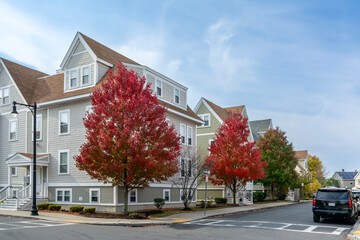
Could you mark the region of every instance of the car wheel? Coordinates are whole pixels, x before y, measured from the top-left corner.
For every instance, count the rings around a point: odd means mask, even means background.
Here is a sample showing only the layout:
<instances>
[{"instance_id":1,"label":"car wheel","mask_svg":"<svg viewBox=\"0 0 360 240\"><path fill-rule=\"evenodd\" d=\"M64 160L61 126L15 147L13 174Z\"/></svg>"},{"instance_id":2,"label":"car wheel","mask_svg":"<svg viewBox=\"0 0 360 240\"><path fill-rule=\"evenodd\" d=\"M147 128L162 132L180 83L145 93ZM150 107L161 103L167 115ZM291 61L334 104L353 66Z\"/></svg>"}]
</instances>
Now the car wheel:
<instances>
[{"instance_id":1,"label":"car wheel","mask_svg":"<svg viewBox=\"0 0 360 240\"><path fill-rule=\"evenodd\" d=\"M355 224L356 220L357 220L357 216L354 214L353 216L349 218L349 223L351 224Z\"/></svg>"},{"instance_id":2,"label":"car wheel","mask_svg":"<svg viewBox=\"0 0 360 240\"><path fill-rule=\"evenodd\" d=\"M320 216L318 216L314 214L313 215L313 221L316 222L320 222Z\"/></svg>"}]
</instances>

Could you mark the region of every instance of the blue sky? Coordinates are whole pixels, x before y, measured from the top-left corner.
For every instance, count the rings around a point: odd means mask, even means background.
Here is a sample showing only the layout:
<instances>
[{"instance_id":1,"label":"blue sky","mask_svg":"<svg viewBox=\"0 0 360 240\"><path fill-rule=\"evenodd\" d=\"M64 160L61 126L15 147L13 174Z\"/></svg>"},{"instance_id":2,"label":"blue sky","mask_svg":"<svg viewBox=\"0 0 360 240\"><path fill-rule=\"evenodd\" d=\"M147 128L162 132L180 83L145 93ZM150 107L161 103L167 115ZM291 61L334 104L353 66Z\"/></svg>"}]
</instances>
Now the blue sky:
<instances>
[{"instance_id":1,"label":"blue sky","mask_svg":"<svg viewBox=\"0 0 360 240\"><path fill-rule=\"evenodd\" d=\"M310 154L319 156L331 176L334 171L344 169L350 171L360 168L360 31L360 1L352 1L184 1L38 1L0 0L0 56L32 67L51 74L58 68L75 34L79 31L119 52L172 78L188 87L188 104L193 108L202 96L221 106L246 105L250 120L270 118L284 131L297 150L308 149Z\"/></svg>"}]
</instances>

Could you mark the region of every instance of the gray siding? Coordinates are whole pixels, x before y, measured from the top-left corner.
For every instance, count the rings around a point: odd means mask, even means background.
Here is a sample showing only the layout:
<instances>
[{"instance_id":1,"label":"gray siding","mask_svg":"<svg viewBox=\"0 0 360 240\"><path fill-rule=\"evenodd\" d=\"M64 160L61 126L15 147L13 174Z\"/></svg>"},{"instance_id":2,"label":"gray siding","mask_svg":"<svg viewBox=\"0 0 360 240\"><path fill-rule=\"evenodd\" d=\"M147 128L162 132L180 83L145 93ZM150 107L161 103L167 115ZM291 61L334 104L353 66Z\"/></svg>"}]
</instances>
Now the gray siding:
<instances>
[{"instance_id":1,"label":"gray siding","mask_svg":"<svg viewBox=\"0 0 360 240\"><path fill-rule=\"evenodd\" d=\"M150 85L150 89L152 89L152 91L155 91L155 77L149 74L147 74L146 78L149 85Z\"/></svg>"},{"instance_id":2,"label":"gray siding","mask_svg":"<svg viewBox=\"0 0 360 240\"><path fill-rule=\"evenodd\" d=\"M139 67L130 66L126 67L130 70L130 69L134 71L136 73L141 77L145 74L143 74L143 69Z\"/></svg>"},{"instance_id":3,"label":"gray siding","mask_svg":"<svg viewBox=\"0 0 360 240\"><path fill-rule=\"evenodd\" d=\"M77 203L90 204L90 189L99 189L100 191L100 198L101 204L113 204L113 187L92 187L86 186L84 187L49 187L49 200L53 202L56 202L56 189L71 189L72 195L71 203ZM95 206L98 204L92 204Z\"/></svg>"},{"instance_id":4,"label":"gray siding","mask_svg":"<svg viewBox=\"0 0 360 240\"><path fill-rule=\"evenodd\" d=\"M78 53L86 51L86 50L82 43L80 42L78 42L78 45L74 51L74 53Z\"/></svg>"},{"instance_id":5,"label":"gray siding","mask_svg":"<svg viewBox=\"0 0 360 240\"><path fill-rule=\"evenodd\" d=\"M97 63L98 71L98 73L96 81L99 81L106 73L108 71L109 67L104 65L100 63Z\"/></svg>"},{"instance_id":6,"label":"gray siding","mask_svg":"<svg viewBox=\"0 0 360 240\"><path fill-rule=\"evenodd\" d=\"M66 66L65 69L72 69L80 66L92 64L94 61L94 60L88 52L84 52L86 53L82 53L71 56L71 57Z\"/></svg>"},{"instance_id":7,"label":"gray siding","mask_svg":"<svg viewBox=\"0 0 360 240\"><path fill-rule=\"evenodd\" d=\"M49 183L56 183L97 182L96 180L91 180L88 174L83 171L79 171L76 167L73 157L79 153L80 146L85 142L85 128L83 124L83 119L85 116L86 106L90 105L90 99L79 101L52 107L49 113L49 134L51 137L49 141L50 165L49 163ZM64 135L59 135L59 111L70 109L70 134ZM58 158L59 150L69 150L69 175L58 175Z\"/></svg>"},{"instance_id":8,"label":"gray siding","mask_svg":"<svg viewBox=\"0 0 360 240\"><path fill-rule=\"evenodd\" d=\"M47 153L47 113L47 109L40 109L37 111L37 115L42 115L42 138L41 140L37 140L37 154L46 153ZM27 123L27 130L28 128L27 135L27 152L32 154L33 150L33 135L32 131L33 127L33 116L31 112L28 112L27 117L28 118Z\"/></svg>"}]
</instances>

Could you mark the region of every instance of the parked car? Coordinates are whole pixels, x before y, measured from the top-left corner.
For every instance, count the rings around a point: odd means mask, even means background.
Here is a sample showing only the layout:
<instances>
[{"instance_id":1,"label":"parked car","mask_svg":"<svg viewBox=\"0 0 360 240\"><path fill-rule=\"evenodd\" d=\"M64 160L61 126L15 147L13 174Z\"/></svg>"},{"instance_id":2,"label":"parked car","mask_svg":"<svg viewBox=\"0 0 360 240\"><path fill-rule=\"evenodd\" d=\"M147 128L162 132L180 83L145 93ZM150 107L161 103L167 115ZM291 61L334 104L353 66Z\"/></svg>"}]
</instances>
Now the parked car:
<instances>
[{"instance_id":1,"label":"parked car","mask_svg":"<svg viewBox=\"0 0 360 240\"><path fill-rule=\"evenodd\" d=\"M359 191L357 190L353 190L352 193L354 197L357 201L358 209L358 213L360 213L360 189Z\"/></svg>"},{"instance_id":2,"label":"parked car","mask_svg":"<svg viewBox=\"0 0 360 240\"><path fill-rule=\"evenodd\" d=\"M317 192L315 197L313 200L313 205L312 209L313 213L313 218L314 222L320 222L321 218L342 218L347 219L353 225L358 217L358 208L357 199L354 198L350 190L346 188L320 188Z\"/></svg>"}]
</instances>

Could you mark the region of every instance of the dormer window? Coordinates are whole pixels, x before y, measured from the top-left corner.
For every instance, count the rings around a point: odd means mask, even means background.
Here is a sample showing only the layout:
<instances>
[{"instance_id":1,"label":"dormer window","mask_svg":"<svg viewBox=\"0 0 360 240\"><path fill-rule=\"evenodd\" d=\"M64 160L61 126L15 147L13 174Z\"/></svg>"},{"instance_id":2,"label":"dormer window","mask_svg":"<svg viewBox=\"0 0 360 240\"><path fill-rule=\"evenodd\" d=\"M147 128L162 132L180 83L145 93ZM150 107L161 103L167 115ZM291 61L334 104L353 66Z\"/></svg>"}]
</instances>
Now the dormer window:
<instances>
[{"instance_id":1,"label":"dormer window","mask_svg":"<svg viewBox=\"0 0 360 240\"><path fill-rule=\"evenodd\" d=\"M78 72L77 70L73 70L71 71L70 72L70 88L73 88L78 86Z\"/></svg>"},{"instance_id":2,"label":"dormer window","mask_svg":"<svg viewBox=\"0 0 360 240\"><path fill-rule=\"evenodd\" d=\"M198 115L204 122L204 124L197 126L200 127L209 127L210 125L210 114L200 114L202 115Z\"/></svg>"},{"instance_id":3,"label":"dormer window","mask_svg":"<svg viewBox=\"0 0 360 240\"><path fill-rule=\"evenodd\" d=\"M158 96L162 96L162 82L160 80L156 80L156 92Z\"/></svg>"},{"instance_id":4,"label":"dormer window","mask_svg":"<svg viewBox=\"0 0 360 240\"><path fill-rule=\"evenodd\" d=\"M180 102L180 91L177 89L175 89L175 103L179 104Z\"/></svg>"},{"instance_id":5,"label":"dormer window","mask_svg":"<svg viewBox=\"0 0 360 240\"><path fill-rule=\"evenodd\" d=\"M87 67L82 68L82 85L86 85L90 83L90 68L89 66Z\"/></svg>"},{"instance_id":6,"label":"dormer window","mask_svg":"<svg viewBox=\"0 0 360 240\"><path fill-rule=\"evenodd\" d=\"M10 104L10 99L9 95L10 91L9 92L9 87L5 88L0 89L0 105L5 105Z\"/></svg>"}]
</instances>

